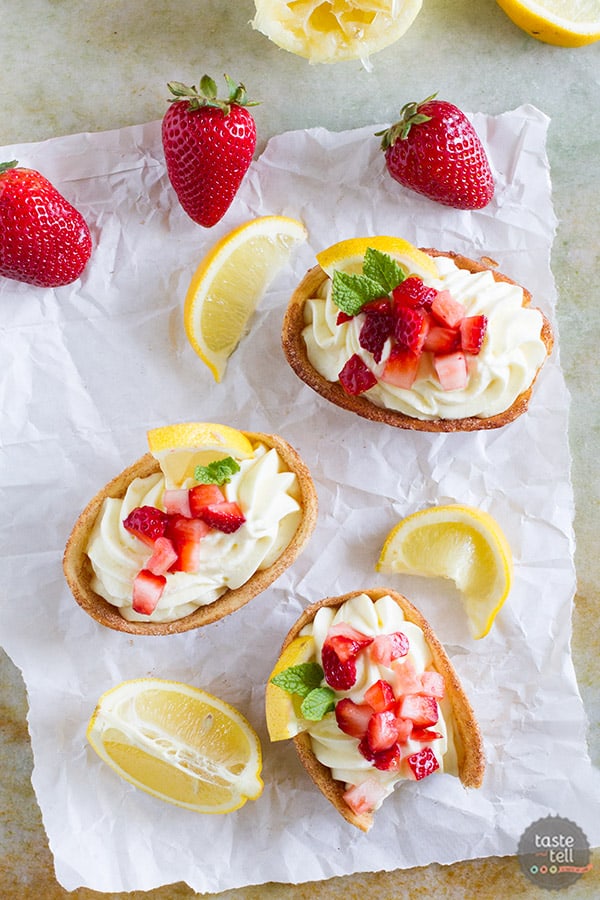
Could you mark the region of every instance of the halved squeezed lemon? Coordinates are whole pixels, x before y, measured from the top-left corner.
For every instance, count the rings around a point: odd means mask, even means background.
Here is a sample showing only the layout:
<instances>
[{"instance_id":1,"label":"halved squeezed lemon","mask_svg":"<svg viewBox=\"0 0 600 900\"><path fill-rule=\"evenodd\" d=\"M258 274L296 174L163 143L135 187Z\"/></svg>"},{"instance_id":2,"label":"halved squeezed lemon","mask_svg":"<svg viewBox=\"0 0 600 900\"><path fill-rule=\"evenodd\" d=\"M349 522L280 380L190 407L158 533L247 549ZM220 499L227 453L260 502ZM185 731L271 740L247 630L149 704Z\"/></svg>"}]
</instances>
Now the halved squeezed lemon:
<instances>
[{"instance_id":1,"label":"halved squeezed lemon","mask_svg":"<svg viewBox=\"0 0 600 900\"><path fill-rule=\"evenodd\" d=\"M600 40L600 8L598 0L496 0L499 6L517 26L537 40L553 45L567 47L580 47Z\"/></svg>"},{"instance_id":2,"label":"halved squeezed lemon","mask_svg":"<svg viewBox=\"0 0 600 900\"><path fill-rule=\"evenodd\" d=\"M206 254L193 275L184 303L184 327L191 345L219 382L223 377L229 358L245 333L252 315L268 286L287 262L294 248L307 239L306 227L299 221L285 216L266 216L250 220L227 234Z\"/></svg>"},{"instance_id":3,"label":"halved squeezed lemon","mask_svg":"<svg viewBox=\"0 0 600 900\"><path fill-rule=\"evenodd\" d=\"M474 639L482 638L488 633L510 590L512 579L512 555L510 547L499 525L491 515L477 508L456 504L428 508L410 515L398 523L386 538L376 568L379 572L441 577L452 579L461 593Z\"/></svg>"},{"instance_id":4,"label":"halved squeezed lemon","mask_svg":"<svg viewBox=\"0 0 600 900\"><path fill-rule=\"evenodd\" d=\"M240 431L230 426L212 423L179 423L153 429L147 432L149 450L157 460L165 477L165 487L170 488L179 488L189 479L193 477L196 466L207 465L215 460L222 459L230 456L237 460L251 458L254 454L253 446L248 438Z\"/></svg>"},{"instance_id":5,"label":"halved squeezed lemon","mask_svg":"<svg viewBox=\"0 0 600 900\"><path fill-rule=\"evenodd\" d=\"M366 251L370 248L387 254L395 259L406 270L408 275L416 275L422 278L437 276L437 269L432 258L406 240L398 237L382 235L368 237L356 237L338 242L320 252L316 255L317 261L326 274L332 277L335 270L351 273L360 273Z\"/></svg>"},{"instance_id":6,"label":"halved squeezed lemon","mask_svg":"<svg viewBox=\"0 0 600 900\"><path fill-rule=\"evenodd\" d=\"M276 685L271 683L271 679L287 668L311 661L315 655L315 644L312 635L295 637L282 653L269 677L266 689L265 700L265 709L267 728L271 741L285 740L294 736L304 730L303 719L300 710L302 700L300 696L289 693Z\"/></svg>"},{"instance_id":7,"label":"halved squeezed lemon","mask_svg":"<svg viewBox=\"0 0 600 900\"><path fill-rule=\"evenodd\" d=\"M88 726L87 737L94 750L117 774L138 788L164 801L201 813L227 813L258 797L264 787L261 779L262 755L259 739L249 722L232 706L202 690L179 682L149 678L125 681L101 696Z\"/></svg>"},{"instance_id":8,"label":"halved squeezed lemon","mask_svg":"<svg viewBox=\"0 0 600 900\"><path fill-rule=\"evenodd\" d=\"M252 24L278 46L307 59L312 63L333 63L345 60L360 59L366 63L371 54L383 49L398 40L413 23L422 6L422 0L255 0L256 14Z\"/></svg>"}]
</instances>

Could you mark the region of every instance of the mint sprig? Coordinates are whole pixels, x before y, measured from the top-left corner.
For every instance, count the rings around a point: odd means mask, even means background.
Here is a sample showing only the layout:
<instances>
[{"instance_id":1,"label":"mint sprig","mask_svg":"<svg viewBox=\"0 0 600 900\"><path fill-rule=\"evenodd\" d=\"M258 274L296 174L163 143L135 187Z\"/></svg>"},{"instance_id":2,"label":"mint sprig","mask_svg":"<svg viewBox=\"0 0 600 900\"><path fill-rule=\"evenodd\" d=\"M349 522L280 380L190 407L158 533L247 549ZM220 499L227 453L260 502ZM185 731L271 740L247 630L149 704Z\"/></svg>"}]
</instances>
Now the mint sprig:
<instances>
[{"instance_id":1,"label":"mint sprig","mask_svg":"<svg viewBox=\"0 0 600 900\"><path fill-rule=\"evenodd\" d=\"M194 473L194 478L197 483L223 485L231 480L232 475L240 471L240 467L236 460L231 457L226 458L214 461L205 466L196 466Z\"/></svg>"},{"instance_id":2,"label":"mint sprig","mask_svg":"<svg viewBox=\"0 0 600 900\"><path fill-rule=\"evenodd\" d=\"M326 714L334 709L335 703L335 693L331 688L320 686L324 676L323 668L317 662L308 662L286 668L272 678L270 682L289 693L297 695L303 698L300 711L304 718L311 721L320 721Z\"/></svg>"},{"instance_id":3,"label":"mint sprig","mask_svg":"<svg viewBox=\"0 0 600 900\"><path fill-rule=\"evenodd\" d=\"M373 248L367 248L363 262L362 273L348 273L337 270L333 272L332 298L335 304L348 315L353 316L357 315L365 304L375 299L387 296L406 278L406 274L402 268L391 256Z\"/></svg>"}]
</instances>

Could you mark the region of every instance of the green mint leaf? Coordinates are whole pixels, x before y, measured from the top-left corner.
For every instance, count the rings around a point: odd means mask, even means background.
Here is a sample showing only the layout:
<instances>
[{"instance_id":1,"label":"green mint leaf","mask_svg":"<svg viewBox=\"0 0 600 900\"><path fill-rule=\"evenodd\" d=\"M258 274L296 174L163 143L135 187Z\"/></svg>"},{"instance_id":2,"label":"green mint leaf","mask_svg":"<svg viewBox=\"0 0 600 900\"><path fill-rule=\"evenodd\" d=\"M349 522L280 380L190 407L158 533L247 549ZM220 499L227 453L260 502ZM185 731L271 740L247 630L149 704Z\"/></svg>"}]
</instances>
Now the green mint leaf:
<instances>
[{"instance_id":1,"label":"green mint leaf","mask_svg":"<svg viewBox=\"0 0 600 900\"><path fill-rule=\"evenodd\" d=\"M365 303L387 294L387 291L382 289L382 285L377 281L365 275L343 272L335 270L333 276L332 297L335 304L344 312L351 316L357 315Z\"/></svg>"},{"instance_id":2,"label":"green mint leaf","mask_svg":"<svg viewBox=\"0 0 600 900\"><path fill-rule=\"evenodd\" d=\"M240 467L236 460L231 457L213 461L206 466L196 466L194 473L194 478L196 482L204 484L214 484L221 485L229 482L232 475L240 471Z\"/></svg>"},{"instance_id":3,"label":"green mint leaf","mask_svg":"<svg viewBox=\"0 0 600 900\"><path fill-rule=\"evenodd\" d=\"M317 687L311 691L303 700L300 708L301 715L306 719L312 721L320 721L326 714L334 709L335 705L335 693L330 687Z\"/></svg>"},{"instance_id":4,"label":"green mint leaf","mask_svg":"<svg viewBox=\"0 0 600 900\"><path fill-rule=\"evenodd\" d=\"M378 282L381 287L381 294L390 294L407 276L401 266L389 255L373 248L367 248L363 263L363 274L374 281Z\"/></svg>"},{"instance_id":5,"label":"green mint leaf","mask_svg":"<svg viewBox=\"0 0 600 900\"><path fill-rule=\"evenodd\" d=\"M324 676L323 670L319 664L315 662L307 662L286 668L271 679L272 683L289 693L298 695L305 698L315 689L319 687Z\"/></svg>"}]
</instances>

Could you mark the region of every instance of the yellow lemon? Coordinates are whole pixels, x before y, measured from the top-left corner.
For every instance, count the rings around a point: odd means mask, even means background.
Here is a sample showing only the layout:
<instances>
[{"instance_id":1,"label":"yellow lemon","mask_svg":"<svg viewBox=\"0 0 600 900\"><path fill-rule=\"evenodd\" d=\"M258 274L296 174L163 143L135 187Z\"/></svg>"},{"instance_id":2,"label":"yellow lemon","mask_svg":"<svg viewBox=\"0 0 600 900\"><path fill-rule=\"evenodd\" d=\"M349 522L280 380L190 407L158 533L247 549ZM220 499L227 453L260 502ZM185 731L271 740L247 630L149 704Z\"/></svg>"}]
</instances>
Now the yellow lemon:
<instances>
[{"instance_id":1,"label":"yellow lemon","mask_svg":"<svg viewBox=\"0 0 600 900\"><path fill-rule=\"evenodd\" d=\"M232 706L199 689L177 682L149 678L125 681L101 696L88 726L87 737L94 750L117 774L135 786L164 801L202 813L226 813L241 807L248 799L256 799L264 789L261 778L262 756L259 739L247 720Z\"/></svg>"},{"instance_id":2,"label":"yellow lemon","mask_svg":"<svg viewBox=\"0 0 600 900\"><path fill-rule=\"evenodd\" d=\"M464 604L474 637L480 639L488 633L510 590L512 577L512 555L509 544L496 521L487 513L479 509L456 504L432 507L408 516L392 529L385 541L376 569L381 572L441 577L452 579L463 596Z\"/></svg>"},{"instance_id":3,"label":"yellow lemon","mask_svg":"<svg viewBox=\"0 0 600 900\"><path fill-rule=\"evenodd\" d=\"M282 216L265 216L248 221L223 237L205 256L193 275L184 303L184 324L187 336L195 351L211 370L216 381L220 381L225 371L228 359L245 333L250 319L269 284L287 262L294 248L306 240L307 234L304 224L294 219Z\"/></svg>"},{"instance_id":4,"label":"yellow lemon","mask_svg":"<svg viewBox=\"0 0 600 900\"><path fill-rule=\"evenodd\" d=\"M279 658L269 678L266 689L265 701L266 722L269 735L271 741L285 740L294 736L305 729L310 723L305 722L300 712L302 698L295 694L291 694L270 682L272 678L284 670L293 666L312 661L315 656L315 644L312 636L300 636L291 641Z\"/></svg>"},{"instance_id":5,"label":"yellow lemon","mask_svg":"<svg viewBox=\"0 0 600 900\"><path fill-rule=\"evenodd\" d=\"M600 7L597 0L497 0L498 5L519 28L538 40L553 45L565 47L578 47L598 41L600 37Z\"/></svg>"},{"instance_id":6,"label":"yellow lemon","mask_svg":"<svg viewBox=\"0 0 600 900\"><path fill-rule=\"evenodd\" d=\"M207 465L212 461L230 456L237 460L251 458L254 452L252 444L243 433L229 426L211 423L181 423L153 429L147 432L149 450L158 461L165 478L166 488L178 488L184 485L187 480L193 477L196 466Z\"/></svg>"},{"instance_id":7,"label":"yellow lemon","mask_svg":"<svg viewBox=\"0 0 600 900\"><path fill-rule=\"evenodd\" d=\"M406 270L408 275L416 275L422 278L437 277L437 270L433 259L404 239L391 236L380 235L371 237L357 237L341 241L318 253L316 257L319 264L329 277L333 277L333 272L337 270L352 273L361 273L363 261L367 249L371 248L387 254L392 257Z\"/></svg>"},{"instance_id":8,"label":"yellow lemon","mask_svg":"<svg viewBox=\"0 0 600 900\"><path fill-rule=\"evenodd\" d=\"M410 27L421 9L422 0L286 0L255 0L256 14L252 24L278 46L307 59L312 63L335 63L343 60L360 59L367 65L369 55L383 49L398 40Z\"/></svg>"}]
</instances>

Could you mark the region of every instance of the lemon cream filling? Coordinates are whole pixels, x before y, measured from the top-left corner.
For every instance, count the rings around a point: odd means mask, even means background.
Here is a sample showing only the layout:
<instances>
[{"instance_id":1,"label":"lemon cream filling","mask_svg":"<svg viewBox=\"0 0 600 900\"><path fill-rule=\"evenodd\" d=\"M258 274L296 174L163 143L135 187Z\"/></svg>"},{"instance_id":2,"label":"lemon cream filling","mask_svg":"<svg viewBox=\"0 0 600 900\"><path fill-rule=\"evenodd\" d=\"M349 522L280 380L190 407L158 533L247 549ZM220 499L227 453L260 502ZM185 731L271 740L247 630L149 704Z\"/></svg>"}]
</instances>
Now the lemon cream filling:
<instances>
[{"instance_id":1,"label":"lemon cream filling","mask_svg":"<svg viewBox=\"0 0 600 900\"><path fill-rule=\"evenodd\" d=\"M223 488L227 500L238 503L246 520L234 534L212 529L201 539L199 567L195 572L177 571L168 573L163 593L152 615L153 621L174 621L219 598L226 590L240 587L255 573L272 565L290 543L300 523L302 513L299 487L295 473L286 470L276 450L259 444L252 459L239 460L240 469ZM132 510L145 506L163 509L164 477L161 472L132 481L122 499L106 498L90 535L87 551L94 572L92 587L99 595L119 609L122 616L130 621L148 621L148 616L136 613L132 607L133 582L138 572L145 566L153 550L124 528L123 522Z\"/></svg>"},{"instance_id":2,"label":"lemon cream filling","mask_svg":"<svg viewBox=\"0 0 600 900\"><path fill-rule=\"evenodd\" d=\"M372 355L360 345L359 335L366 316L362 313L341 324L337 324L339 309L332 299L332 279L326 281L319 296L309 299L305 305L305 326L303 334L310 363L327 381L335 382L347 361L355 354L359 356L377 379L377 383L363 393L375 405L423 420L475 417L487 418L502 413L512 406L517 397L531 386L547 352L541 336L543 319L538 309L523 307L523 290L516 284L496 281L490 271L474 273L460 268L449 257L434 257L438 277L425 275L423 280L428 287L449 291L453 299L464 306L467 316L484 315L487 319L487 332L478 356L468 356L468 377L466 386L452 390L445 390L436 376L431 353L422 353L416 378L410 389L381 381L392 344L388 341L377 364Z\"/></svg>"},{"instance_id":3,"label":"lemon cream filling","mask_svg":"<svg viewBox=\"0 0 600 900\"><path fill-rule=\"evenodd\" d=\"M402 745L402 762L398 768L386 771L375 767L359 750L359 740L343 732L338 726L335 714L331 712L318 722L311 723L308 729L314 754L320 762L331 770L333 778L346 784L347 788L374 780L379 784L377 808L392 791L397 782L415 779L406 760L426 747L431 748L440 771L458 775L457 757L453 733L452 714L448 700L444 698L437 702L439 718L432 728L439 737L426 743L409 738ZM427 671L435 671L432 656L422 631L418 626L406 620L402 610L392 598L386 595L373 602L365 593L350 599L337 608L321 607L312 621L300 633L313 635L316 648L316 657L319 661L329 629L341 623L351 626L366 636L386 635L401 631L408 639L410 649L399 665L412 664L418 676ZM396 677L395 669L374 661L370 653L364 651L356 658L356 682L350 690L337 693L337 700L347 697L359 704L364 703L365 692L380 679L395 685Z\"/></svg>"}]
</instances>

